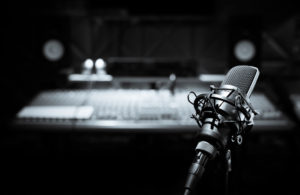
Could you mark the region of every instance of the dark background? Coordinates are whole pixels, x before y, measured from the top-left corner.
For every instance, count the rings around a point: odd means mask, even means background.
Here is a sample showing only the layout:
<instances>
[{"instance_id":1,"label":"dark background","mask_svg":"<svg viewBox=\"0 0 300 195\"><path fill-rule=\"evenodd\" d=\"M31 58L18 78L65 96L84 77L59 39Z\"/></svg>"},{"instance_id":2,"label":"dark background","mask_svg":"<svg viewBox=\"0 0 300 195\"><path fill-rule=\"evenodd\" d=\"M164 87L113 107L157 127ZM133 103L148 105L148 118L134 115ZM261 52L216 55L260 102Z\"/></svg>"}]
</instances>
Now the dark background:
<instances>
[{"instance_id":1,"label":"dark background","mask_svg":"<svg viewBox=\"0 0 300 195\"><path fill-rule=\"evenodd\" d=\"M0 82L1 90L1 186L0 190L5 194L51 194L56 193L83 194L181 194L187 169L194 155L196 140L181 135L147 134L141 135L88 133L84 134L29 132L12 132L9 124L19 110L36 94L45 89L63 88L67 86L66 74L80 71L82 61L88 58L95 60L100 56L104 59L119 58L176 59L188 71L189 77L204 73L224 73L234 64L238 64L231 51L235 42L245 37L252 40L257 46L257 56L249 64L258 66L262 73L258 84L272 90L274 99L278 106L298 123L288 98L290 93L300 88L300 11L296 3L292 1L260 1L256 0L206 1L143 1L137 2L129 1L63 0L48 0L40 2L24 1L4 1L1 6L2 57ZM252 133L243 149L235 154L236 162L231 186L232 194L299 194L299 125L291 132ZM222 162L219 158L207 168L205 178L198 190L204 194L223 194L223 183ZM55 63L46 60L41 51L42 44L51 37L61 40L65 47L65 54L61 60ZM125 69L110 69L113 73L126 75L131 72ZM151 74L164 74L152 70ZM140 72L145 75L150 72Z\"/></svg>"}]
</instances>

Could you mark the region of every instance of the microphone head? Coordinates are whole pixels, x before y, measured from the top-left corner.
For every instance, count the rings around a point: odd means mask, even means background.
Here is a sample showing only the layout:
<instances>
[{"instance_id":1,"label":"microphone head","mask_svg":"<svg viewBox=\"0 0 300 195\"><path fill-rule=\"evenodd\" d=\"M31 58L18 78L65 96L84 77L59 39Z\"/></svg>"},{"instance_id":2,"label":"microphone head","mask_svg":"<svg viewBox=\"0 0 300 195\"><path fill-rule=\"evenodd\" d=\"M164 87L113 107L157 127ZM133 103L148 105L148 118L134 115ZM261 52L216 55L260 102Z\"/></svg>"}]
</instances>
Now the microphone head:
<instances>
[{"instance_id":1,"label":"microphone head","mask_svg":"<svg viewBox=\"0 0 300 195\"><path fill-rule=\"evenodd\" d=\"M225 85L231 85L236 87L240 89L241 93L247 98L249 98L250 97L255 86L259 75L259 69L253 66L243 65L238 65L240 66L236 66L230 69L225 78L221 84L221 87Z\"/></svg>"}]
</instances>

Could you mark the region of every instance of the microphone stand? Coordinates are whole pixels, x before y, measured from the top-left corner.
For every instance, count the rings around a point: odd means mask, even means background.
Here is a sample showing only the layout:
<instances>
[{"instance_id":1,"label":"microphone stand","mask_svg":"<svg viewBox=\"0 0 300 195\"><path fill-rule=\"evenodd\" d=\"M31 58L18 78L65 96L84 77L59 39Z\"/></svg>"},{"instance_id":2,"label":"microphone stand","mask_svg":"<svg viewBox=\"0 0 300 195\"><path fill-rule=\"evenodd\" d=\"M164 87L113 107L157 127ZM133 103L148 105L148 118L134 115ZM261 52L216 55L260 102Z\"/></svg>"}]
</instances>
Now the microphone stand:
<instances>
[{"instance_id":1,"label":"microphone stand","mask_svg":"<svg viewBox=\"0 0 300 195\"><path fill-rule=\"evenodd\" d=\"M223 194L228 195L229 195L229 175L232 170L232 164L231 151L229 148L226 152L225 156L226 160L225 158L226 163L225 170L225 193Z\"/></svg>"},{"instance_id":2,"label":"microphone stand","mask_svg":"<svg viewBox=\"0 0 300 195\"><path fill-rule=\"evenodd\" d=\"M242 179L241 174L242 169L240 160L241 161L243 157L241 151L244 149L240 148L243 146L234 146L232 143L231 147L227 148L224 155L225 164L224 169L225 167L224 178L224 194L227 195L237 195L242 193L240 193L241 179Z\"/></svg>"}]
</instances>

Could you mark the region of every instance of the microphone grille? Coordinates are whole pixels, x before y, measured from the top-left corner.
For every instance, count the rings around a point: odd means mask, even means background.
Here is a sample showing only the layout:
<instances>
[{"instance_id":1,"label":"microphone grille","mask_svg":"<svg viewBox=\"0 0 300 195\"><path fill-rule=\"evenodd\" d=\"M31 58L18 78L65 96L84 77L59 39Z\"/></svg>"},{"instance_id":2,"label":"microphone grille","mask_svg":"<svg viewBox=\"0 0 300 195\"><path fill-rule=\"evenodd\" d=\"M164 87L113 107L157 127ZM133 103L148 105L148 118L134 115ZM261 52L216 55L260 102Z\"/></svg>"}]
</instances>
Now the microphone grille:
<instances>
[{"instance_id":1,"label":"microphone grille","mask_svg":"<svg viewBox=\"0 0 300 195\"><path fill-rule=\"evenodd\" d=\"M236 66L231 69L230 69L225 78L221 84L221 86L226 85L232 85L239 88L241 90L242 94L248 97L250 96L255 85L259 74L259 70L256 67L244 65L238 65L240 66Z\"/></svg>"}]
</instances>

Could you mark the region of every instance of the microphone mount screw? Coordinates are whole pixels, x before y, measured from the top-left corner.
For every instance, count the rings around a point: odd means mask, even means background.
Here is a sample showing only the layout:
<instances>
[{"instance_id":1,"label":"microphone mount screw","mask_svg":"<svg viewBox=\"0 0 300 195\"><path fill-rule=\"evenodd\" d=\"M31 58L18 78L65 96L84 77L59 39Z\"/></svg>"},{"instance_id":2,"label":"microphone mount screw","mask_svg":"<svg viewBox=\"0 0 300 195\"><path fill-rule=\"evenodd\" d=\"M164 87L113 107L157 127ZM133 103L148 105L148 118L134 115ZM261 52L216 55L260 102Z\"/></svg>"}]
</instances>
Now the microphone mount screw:
<instances>
[{"instance_id":1,"label":"microphone mount screw","mask_svg":"<svg viewBox=\"0 0 300 195\"><path fill-rule=\"evenodd\" d=\"M237 135L237 141L238 145L241 145L243 141L243 139L242 135Z\"/></svg>"}]
</instances>

